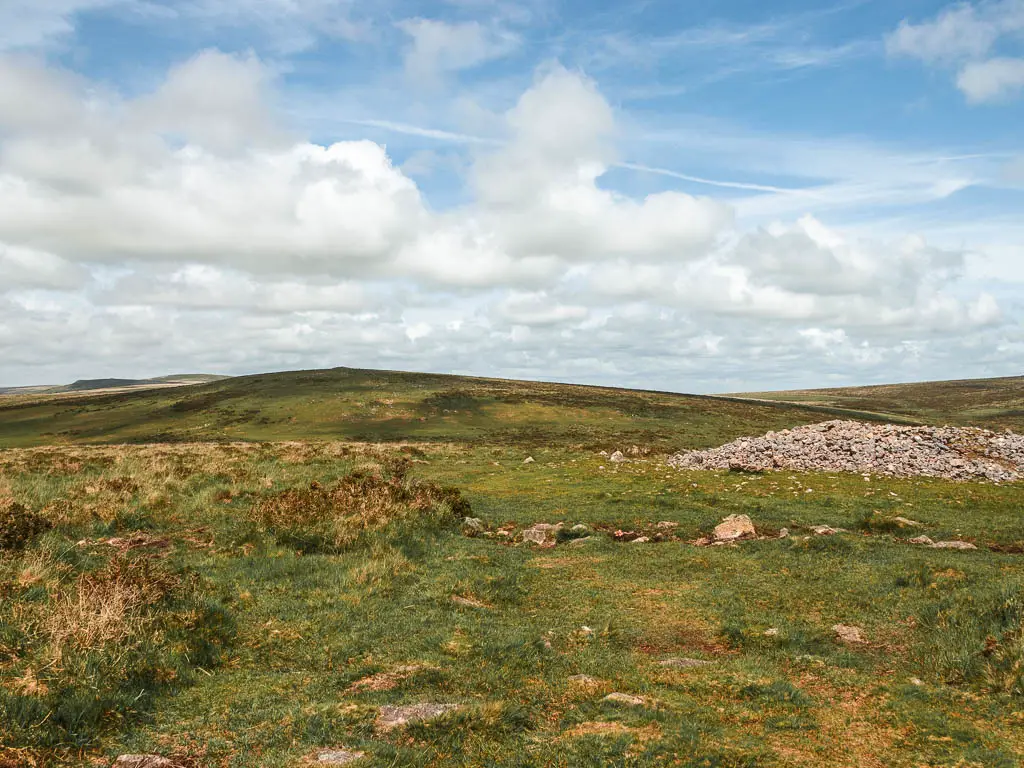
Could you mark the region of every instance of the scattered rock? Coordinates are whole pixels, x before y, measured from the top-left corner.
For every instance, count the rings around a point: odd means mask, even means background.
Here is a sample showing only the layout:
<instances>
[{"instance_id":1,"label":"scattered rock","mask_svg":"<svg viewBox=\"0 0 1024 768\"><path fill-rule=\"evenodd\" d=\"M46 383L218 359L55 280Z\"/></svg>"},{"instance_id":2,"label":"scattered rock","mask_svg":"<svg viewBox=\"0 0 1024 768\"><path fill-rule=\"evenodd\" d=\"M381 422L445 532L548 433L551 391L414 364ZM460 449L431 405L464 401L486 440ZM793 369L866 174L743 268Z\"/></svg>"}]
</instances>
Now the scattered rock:
<instances>
[{"instance_id":1,"label":"scattered rock","mask_svg":"<svg viewBox=\"0 0 1024 768\"><path fill-rule=\"evenodd\" d=\"M568 679L571 684L583 687L591 688L600 686L603 681L593 677L583 674L570 676Z\"/></svg>"},{"instance_id":2,"label":"scattered rock","mask_svg":"<svg viewBox=\"0 0 1024 768\"><path fill-rule=\"evenodd\" d=\"M660 666L681 669L691 669L711 665L712 662L704 660L689 658L670 658L658 662Z\"/></svg>"},{"instance_id":3,"label":"scattered rock","mask_svg":"<svg viewBox=\"0 0 1024 768\"><path fill-rule=\"evenodd\" d=\"M969 550L977 550L977 546L972 543L963 541L942 541L931 544L932 548L941 549L948 549L968 551Z\"/></svg>"},{"instance_id":4,"label":"scattered rock","mask_svg":"<svg viewBox=\"0 0 1024 768\"><path fill-rule=\"evenodd\" d=\"M845 530L840 528L833 528L827 525L821 525L819 526L812 526L811 530L817 535L822 536L827 536L845 532Z\"/></svg>"},{"instance_id":5,"label":"scattered rock","mask_svg":"<svg viewBox=\"0 0 1024 768\"><path fill-rule=\"evenodd\" d=\"M623 704L621 705L636 707L643 706L647 703L645 698L624 693L618 692L613 692L604 697L602 701L610 703Z\"/></svg>"},{"instance_id":6,"label":"scattered rock","mask_svg":"<svg viewBox=\"0 0 1024 768\"><path fill-rule=\"evenodd\" d=\"M569 542L569 547L579 547L583 546L589 542L594 541L594 537L590 536L574 539Z\"/></svg>"},{"instance_id":7,"label":"scattered rock","mask_svg":"<svg viewBox=\"0 0 1024 768\"><path fill-rule=\"evenodd\" d=\"M850 625L836 624L832 628L839 640L848 644L862 644L867 642L863 636L863 630L859 627Z\"/></svg>"},{"instance_id":8,"label":"scattered rock","mask_svg":"<svg viewBox=\"0 0 1024 768\"><path fill-rule=\"evenodd\" d=\"M835 420L766 434L762 436L742 438L715 449L680 453L668 459L670 465L685 469L721 469L746 472L777 470L799 471L856 472L869 479L871 474L903 477L926 476L958 480L985 479L995 482L1012 482L1024 478L1024 435L964 427L917 427Z\"/></svg>"},{"instance_id":9,"label":"scattered rock","mask_svg":"<svg viewBox=\"0 0 1024 768\"><path fill-rule=\"evenodd\" d=\"M778 537L781 539L788 538L790 534L788 528L784 527L779 530Z\"/></svg>"},{"instance_id":10,"label":"scattered rock","mask_svg":"<svg viewBox=\"0 0 1024 768\"><path fill-rule=\"evenodd\" d=\"M455 704L427 703L398 706L389 705L381 706L375 724L377 730L388 731L413 723L432 720L461 709L463 705Z\"/></svg>"},{"instance_id":11,"label":"scattered rock","mask_svg":"<svg viewBox=\"0 0 1024 768\"><path fill-rule=\"evenodd\" d=\"M893 517L893 521L898 524L902 527L919 527L921 523L907 518L905 517L899 516L894 518Z\"/></svg>"},{"instance_id":12,"label":"scattered rock","mask_svg":"<svg viewBox=\"0 0 1024 768\"><path fill-rule=\"evenodd\" d=\"M587 525L580 523L573 526L570 530L575 533L590 531Z\"/></svg>"},{"instance_id":13,"label":"scattered rock","mask_svg":"<svg viewBox=\"0 0 1024 768\"><path fill-rule=\"evenodd\" d=\"M663 530L671 530L679 527L679 522L661 521L656 524L656 528Z\"/></svg>"},{"instance_id":14,"label":"scattered rock","mask_svg":"<svg viewBox=\"0 0 1024 768\"><path fill-rule=\"evenodd\" d=\"M483 522L480 518L465 517L462 524L463 530L466 532L478 533L484 531L485 527Z\"/></svg>"},{"instance_id":15,"label":"scattered rock","mask_svg":"<svg viewBox=\"0 0 1024 768\"><path fill-rule=\"evenodd\" d=\"M556 524L538 523L526 529L522 532L522 537L523 541L533 543L543 547L551 547L555 546L557 533L562 527L561 523Z\"/></svg>"},{"instance_id":16,"label":"scattered rock","mask_svg":"<svg viewBox=\"0 0 1024 768\"><path fill-rule=\"evenodd\" d=\"M779 636L780 632L779 628L769 628L764 631L763 635L767 637L775 637Z\"/></svg>"},{"instance_id":17,"label":"scattered rock","mask_svg":"<svg viewBox=\"0 0 1024 768\"><path fill-rule=\"evenodd\" d=\"M925 535L922 535L909 539L909 543L919 545L934 546L934 541L929 537Z\"/></svg>"},{"instance_id":18,"label":"scattered rock","mask_svg":"<svg viewBox=\"0 0 1024 768\"><path fill-rule=\"evenodd\" d=\"M451 595L451 601L455 604L464 607L479 609L488 609L492 607L475 598L456 595Z\"/></svg>"},{"instance_id":19,"label":"scattered rock","mask_svg":"<svg viewBox=\"0 0 1024 768\"><path fill-rule=\"evenodd\" d=\"M915 678L910 678L909 682L913 685L916 686L922 686L924 685L923 681L919 678L913 677Z\"/></svg>"},{"instance_id":20,"label":"scattered rock","mask_svg":"<svg viewBox=\"0 0 1024 768\"><path fill-rule=\"evenodd\" d=\"M649 543L651 539L645 536L642 536L632 540L630 543L637 544Z\"/></svg>"},{"instance_id":21,"label":"scattered rock","mask_svg":"<svg viewBox=\"0 0 1024 768\"><path fill-rule=\"evenodd\" d=\"M536 462L532 456L531 457L527 457L523 462L523 464L531 464Z\"/></svg>"},{"instance_id":22,"label":"scattered rock","mask_svg":"<svg viewBox=\"0 0 1024 768\"><path fill-rule=\"evenodd\" d=\"M330 765L348 765L364 758L366 753L360 751L356 751L340 748L335 749L324 750L315 754L315 761L317 764Z\"/></svg>"},{"instance_id":23,"label":"scattered rock","mask_svg":"<svg viewBox=\"0 0 1024 768\"><path fill-rule=\"evenodd\" d=\"M714 528L713 540L723 542L752 538L756 537L756 532L750 517L746 515L730 515Z\"/></svg>"},{"instance_id":24,"label":"scattered rock","mask_svg":"<svg viewBox=\"0 0 1024 768\"><path fill-rule=\"evenodd\" d=\"M616 450L615 452L611 454L610 459L611 463L623 463L627 461L626 457L624 455L621 451Z\"/></svg>"},{"instance_id":25,"label":"scattered rock","mask_svg":"<svg viewBox=\"0 0 1024 768\"><path fill-rule=\"evenodd\" d=\"M119 756L114 762L112 768L180 768L180 764L172 760L158 755L140 754L128 754Z\"/></svg>"}]
</instances>

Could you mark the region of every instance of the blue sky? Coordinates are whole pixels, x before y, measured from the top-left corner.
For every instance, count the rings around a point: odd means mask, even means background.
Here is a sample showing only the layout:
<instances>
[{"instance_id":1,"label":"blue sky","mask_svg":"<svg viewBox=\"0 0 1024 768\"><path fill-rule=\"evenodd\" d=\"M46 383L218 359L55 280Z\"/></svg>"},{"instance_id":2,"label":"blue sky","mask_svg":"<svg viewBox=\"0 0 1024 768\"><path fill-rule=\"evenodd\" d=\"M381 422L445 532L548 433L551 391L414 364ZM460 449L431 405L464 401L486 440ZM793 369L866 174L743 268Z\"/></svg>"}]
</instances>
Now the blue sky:
<instances>
[{"instance_id":1,"label":"blue sky","mask_svg":"<svg viewBox=\"0 0 1024 768\"><path fill-rule=\"evenodd\" d=\"M785 2L590 2L237 0L8 0L0 4L0 208L0 385L59 381L89 375L156 375L174 369L232 373L345 364L560 379L706 392L1020 373L1024 357L1024 0Z\"/></svg>"}]
</instances>

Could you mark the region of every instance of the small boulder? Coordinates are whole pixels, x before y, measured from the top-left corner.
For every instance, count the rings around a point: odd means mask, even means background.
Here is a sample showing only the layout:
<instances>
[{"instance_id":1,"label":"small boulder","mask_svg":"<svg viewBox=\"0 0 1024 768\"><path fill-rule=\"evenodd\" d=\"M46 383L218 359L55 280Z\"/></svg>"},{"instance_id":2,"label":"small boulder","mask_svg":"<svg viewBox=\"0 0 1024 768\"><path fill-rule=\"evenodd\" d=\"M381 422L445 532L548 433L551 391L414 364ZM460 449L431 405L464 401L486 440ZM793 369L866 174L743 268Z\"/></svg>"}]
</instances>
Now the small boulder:
<instances>
[{"instance_id":1,"label":"small boulder","mask_svg":"<svg viewBox=\"0 0 1024 768\"><path fill-rule=\"evenodd\" d=\"M575 533L580 533L590 531L587 525L581 523L577 523L579 524L574 525L570 530Z\"/></svg>"},{"instance_id":2,"label":"small boulder","mask_svg":"<svg viewBox=\"0 0 1024 768\"><path fill-rule=\"evenodd\" d=\"M977 546L972 543L963 541L942 541L931 544L932 548L941 549L949 549L966 551L973 550L977 550Z\"/></svg>"},{"instance_id":3,"label":"small boulder","mask_svg":"<svg viewBox=\"0 0 1024 768\"><path fill-rule=\"evenodd\" d=\"M397 706L387 705L381 706L375 724L376 728L381 731L388 731L399 728L411 723L433 720L463 708L458 704L422 703L413 705Z\"/></svg>"},{"instance_id":4,"label":"small boulder","mask_svg":"<svg viewBox=\"0 0 1024 768\"><path fill-rule=\"evenodd\" d=\"M922 523L900 516L896 516L898 517L893 518L893 522L897 523L901 527L919 527Z\"/></svg>"},{"instance_id":5,"label":"small boulder","mask_svg":"<svg viewBox=\"0 0 1024 768\"><path fill-rule=\"evenodd\" d=\"M849 644L862 644L867 642L863 636L863 630L859 627L851 625L835 624L832 629L838 639L842 642Z\"/></svg>"},{"instance_id":6,"label":"small boulder","mask_svg":"<svg viewBox=\"0 0 1024 768\"><path fill-rule=\"evenodd\" d=\"M538 523L524 530L522 534L523 541L533 543L543 547L551 547L555 545L555 539L558 530L562 529L562 523L556 524Z\"/></svg>"},{"instance_id":7,"label":"small boulder","mask_svg":"<svg viewBox=\"0 0 1024 768\"><path fill-rule=\"evenodd\" d=\"M590 542L594 541L594 537L590 536L574 539L569 542L569 547L581 547L585 545Z\"/></svg>"},{"instance_id":8,"label":"small boulder","mask_svg":"<svg viewBox=\"0 0 1024 768\"><path fill-rule=\"evenodd\" d=\"M763 634L766 637L775 637L779 636L780 632L778 628L773 627L765 630Z\"/></svg>"},{"instance_id":9,"label":"small boulder","mask_svg":"<svg viewBox=\"0 0 1024 768\"><path fill-rule=\"evenodd\" d=\"M536 462L532 456L531 457L527 457L523 462L523 464L531 464Z\"/></svg>"},{"instance_id":10,"label":"small boulder","mask_svg":"<svg viewBox=\"0 0 1024 768\"><path fill-rule=\"evenodd\" d=\"M624 455L621 451L616 450L615 452L611 454L610 459L611 463L623 463L627 461L626 457Z\"/></svg>"},{"instance_id":11,"label":"small boulder","mask_svg":"<svg viewBox=\"0 0 1024 768\"><path fill-rule=\"evenodd\" d=\"M627 706L636 707L645 706L646 700L642 697L619 692L614 692L609 694L601 700L605 702L619 704Z\"/></svg>"},{"instance_id":12,"label":"small boulder","mask_svg":"<svg viewBox=\"0 0 1024 768\"><path fill-rule=\"evenodd\" d=\"M779 530L778 537L781 539L788 538L790 534L788 528L784 527Z\"/></svg>"},{"instance_id":13,"label":"small boulder","mask_svg":"<svg viewBox=\"0 0 1024 768\"><path fill-rule=\"evenodd\" d=\"M650 542L650 537L642 536L632 540L631 544L641 544Z\"/></svg>"},{"instance_id":14,"label":"small boulder","mask_svg":"<svg viewBox=\"0 0 1024 768\"><path fill-rule=\"evenodd\" d=\"M846 531L840 528L833 528L827 525L821 525L819 526L814 526L810 529L817 535L822 536L834 535Z\"/></svg>"},{"instance_id":15,"label":"small boulder","mask_svg":"<svg viewBox=\"0 0 1024 768\"><path fill-rule=\"evenodd\" d=\"M462 523L463 531L469 533L479 533L484 531L485 527L482 520L478 518L469 517L465 517Z\"/></svg>"},{"instance_id":16,"label":"small boulder","mask_svg":"<svg viewBox=\"0 0 1024 768\"><path fill-rule=\"evenodd\" d=\"M714 539L717 541L734 541L756 537L756 532L753 524L749 516L745 515L730 515L714 528Z\"/></svg>"},{"instance_id":17,"label":"small boulder","mask_svg":"<svg viewBox=\"0 0 1024 768\"><path fill-rule=\"evenodd\" d=\"M907 540L912 544L919 545L934 546L935 542L929 537L925 535L921 535Z\"/></svg>"}]
</instances>

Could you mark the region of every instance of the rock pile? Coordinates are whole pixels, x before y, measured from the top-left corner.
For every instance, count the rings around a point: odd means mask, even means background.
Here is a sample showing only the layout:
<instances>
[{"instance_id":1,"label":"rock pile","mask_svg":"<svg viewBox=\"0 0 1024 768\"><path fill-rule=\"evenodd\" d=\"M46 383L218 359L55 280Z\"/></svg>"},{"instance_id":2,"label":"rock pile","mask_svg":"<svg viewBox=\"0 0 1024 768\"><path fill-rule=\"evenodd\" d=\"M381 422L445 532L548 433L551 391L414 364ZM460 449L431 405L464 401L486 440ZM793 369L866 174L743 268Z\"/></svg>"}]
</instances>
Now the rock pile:
<instances>
[{"instance_id":1,"label":"rock pile","mask_svg":"<svg viewBox=\"0 0 1024 768\"><path fill-rule=\"evenodd\" d=\"M837 420L767 434L760 437L742 438L715 449L680 453L667 460L673 467L689 469L722 469L756 472L778 469L784 470L869 473L901 477L924 476L963 480L983 478L995 482L1012 482L1024 478L1024 436L1009 432L999 433L976 428L940 427L914 427Z\"/></svg>"}]
</instances>

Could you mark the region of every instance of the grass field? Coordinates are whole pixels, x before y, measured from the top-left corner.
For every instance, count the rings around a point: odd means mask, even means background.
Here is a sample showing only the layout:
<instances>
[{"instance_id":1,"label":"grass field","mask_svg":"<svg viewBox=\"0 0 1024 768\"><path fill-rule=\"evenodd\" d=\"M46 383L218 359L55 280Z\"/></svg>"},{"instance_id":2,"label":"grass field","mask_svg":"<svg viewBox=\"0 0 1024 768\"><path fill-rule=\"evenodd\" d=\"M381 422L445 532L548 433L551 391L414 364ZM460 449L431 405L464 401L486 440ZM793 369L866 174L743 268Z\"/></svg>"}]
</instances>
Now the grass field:
<instances>
[{"instance_id":1,"label":"grass field","mask_svg":"<svg viewBox=\"0 0 1024 768\"><path fill-rule=\"evenodd\" d=\"M328 747L361 751L365 766L1017 766L1024 751L1024 523L1021 486L834 475L679 472L663 465L665 450L709 445L772 428L832 418L820 410L650 393L335 370L234 380L192 389L43 402L0 409L0 547L0 765L104 765L125 752L158 753L192 766L300 766ZM691 544L733 513L749 514L765 538L719 548ZM389 730L376 721L381 706L426 702L460 706L437 719ZM522 530L537 522L566 524L550 549L521 541ZM916 535L975 542L977 551L932 550L907 542ZM838 624L861 627L865 643L846 644L831 629ZM628 463L612 464L600 452L637 444ZM710 663L682 668L659 663L681 657ZM813 536L811 525L848 529L835 536ZM604 701L616 691L636 699ZM921 523L903 529L898 515Z\"/></svg>"},{"instance_id":2,"label":"grass field","mask_svg":"<svg viewBox=\"0 0 1024 768\"><path fill-rule=\"evenodd\" d=\"M755 393L744 394L736 397L868 412L891 420L909 420L935 424L979 425L995 429L1008 428L1018 432L1024 431L1024 376L1013 377L826 389Z\"/></svg>"}]
</instances>

